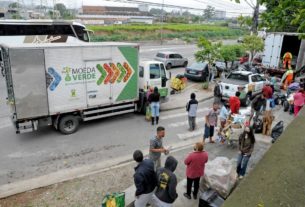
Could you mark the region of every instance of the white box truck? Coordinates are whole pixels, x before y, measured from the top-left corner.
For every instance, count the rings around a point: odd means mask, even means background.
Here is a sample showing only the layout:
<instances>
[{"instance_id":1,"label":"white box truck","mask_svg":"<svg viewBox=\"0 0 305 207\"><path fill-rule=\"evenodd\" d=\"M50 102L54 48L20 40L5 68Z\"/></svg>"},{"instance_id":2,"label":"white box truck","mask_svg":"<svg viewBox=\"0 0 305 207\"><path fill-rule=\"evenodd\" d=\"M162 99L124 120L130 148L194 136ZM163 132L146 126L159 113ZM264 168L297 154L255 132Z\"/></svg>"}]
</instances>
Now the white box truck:
<instances>
[{"instance_id":1,"label":"white box truck","mask_svg":"<svg viewBox=\"0 0 305 207\"><path fill-rule=\"evenodd\" d=\"M291 62L292 67L295 71L299 71L305 64L304 59L304 51L301 50L301 46L305 42L300 37L300 33L275 32L276 33L268 33L265 40L265 45L263 55L262 63L264 68L271 74L278 75L280 76L284 74L286 70L282 66L283 57L286 52L290 52L292 55L292 64Z\"/></svg>"},{"instance_id":2,"label":"white box truck","mask_svg":"<svg viewBox=\"0 0 305 207\"><path fill-rule=\"evenodd\" d=\"M155 61L151 61L139 63L139 48L138 44L120 43L67 43L63 44L42 44L2 45L1 50L7 88L8 101L12 115L12 119L18 133L37 130L40 126L52 125L64 134L72 134L78 129L80 121L85 121L133 112L145 110L147 88L157 86L162 97L167 97L169 74L162 63Z\"/></svg>"}]
</instances>

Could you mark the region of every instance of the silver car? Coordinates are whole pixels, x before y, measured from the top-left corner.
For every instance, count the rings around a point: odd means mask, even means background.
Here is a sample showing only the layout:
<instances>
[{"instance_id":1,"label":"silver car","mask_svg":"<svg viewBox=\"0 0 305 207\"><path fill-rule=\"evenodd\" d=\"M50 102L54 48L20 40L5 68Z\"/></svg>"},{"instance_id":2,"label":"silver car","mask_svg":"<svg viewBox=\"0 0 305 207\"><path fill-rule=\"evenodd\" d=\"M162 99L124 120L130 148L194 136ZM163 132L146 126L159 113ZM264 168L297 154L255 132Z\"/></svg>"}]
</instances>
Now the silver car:
<instances>
[{"instance_id":1,"label":"silver car","mask_svg":"<svg viewBox=\"0 0 305 207\"><path fill-rule=\"evenodd\" d=\"M169 69L173 67L176 67L181 66L186 67L188 64L188 60L187 58L183 58L180 54L172 52L160 52L156 54L155 60L162 62L163 62L167 69Z\"/></svg>"}]
</instances>

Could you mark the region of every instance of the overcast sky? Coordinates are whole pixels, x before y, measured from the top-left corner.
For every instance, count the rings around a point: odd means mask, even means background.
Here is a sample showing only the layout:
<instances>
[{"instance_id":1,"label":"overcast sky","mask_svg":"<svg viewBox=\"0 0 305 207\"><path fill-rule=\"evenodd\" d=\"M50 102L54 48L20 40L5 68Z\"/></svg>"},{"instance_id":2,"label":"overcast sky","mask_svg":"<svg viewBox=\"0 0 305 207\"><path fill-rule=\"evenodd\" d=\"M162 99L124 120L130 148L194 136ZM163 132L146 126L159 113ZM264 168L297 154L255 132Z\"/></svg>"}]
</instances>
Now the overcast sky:
<instances>
[{"instance_id":1,"label":"overcast sky","mask_svg":"<svg viewBox=\"0 0 305 207\"><path fill-rule=\"evenodd\" d=\"M228 15L231 16L237 16L233 14L238 14L242 13L247 14L251 14L253 10L250 7L244 0L241 0L240 4L235 3L234 0L179 0L164 0L164 4L168 4L173 5L189 7L200 8L204 9L207 5L209 5L214 7L218 10L223 10L227 11ZM110 0L106 1L106 0L41 0L43 1L47 1L50 5L50 3L53 4L53 1L57 3L62 3L66 4L69 8L81 7L81 5L91 5L114 6L138 6L135 4L125 4L121 3L113 2ZM162 3L163 0L141 0L141 1L158 3ZM34 4L39 4L40 0L22 0L25 1L34 2ZM255 0L247 0L254 3L257 1Z\"/></svg>"}]
</instances>

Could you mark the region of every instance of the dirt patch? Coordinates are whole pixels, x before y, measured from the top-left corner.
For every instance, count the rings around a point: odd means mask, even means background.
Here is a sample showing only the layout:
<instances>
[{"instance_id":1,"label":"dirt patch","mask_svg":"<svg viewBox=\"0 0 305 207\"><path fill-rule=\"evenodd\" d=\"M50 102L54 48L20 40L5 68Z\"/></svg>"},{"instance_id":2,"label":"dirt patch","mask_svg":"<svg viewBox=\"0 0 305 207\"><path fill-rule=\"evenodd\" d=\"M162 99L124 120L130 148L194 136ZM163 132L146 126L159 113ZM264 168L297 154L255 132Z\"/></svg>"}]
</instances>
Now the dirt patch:
<instances>
[{"instance_id":1,"label":"dirt patch","mask_svg":"<svg viewBox=\"0 0 305 207\"><path fill-rule=\"evenodd\" d=\"M78 207L84 207L101 206L101 202L106 193L113 192L118 192L129 187L129 186L133 184L133 175L134 171L133 167L128 167L124 166L124 167L117 168L109 171L89 176L84 178L78 179L73 180L58 184L53 185L49 187L39 189L20 194L3 199L0 200L0 207L49 207L53 206L68 207L73 206Z\"/></svg>"}]
</instances>

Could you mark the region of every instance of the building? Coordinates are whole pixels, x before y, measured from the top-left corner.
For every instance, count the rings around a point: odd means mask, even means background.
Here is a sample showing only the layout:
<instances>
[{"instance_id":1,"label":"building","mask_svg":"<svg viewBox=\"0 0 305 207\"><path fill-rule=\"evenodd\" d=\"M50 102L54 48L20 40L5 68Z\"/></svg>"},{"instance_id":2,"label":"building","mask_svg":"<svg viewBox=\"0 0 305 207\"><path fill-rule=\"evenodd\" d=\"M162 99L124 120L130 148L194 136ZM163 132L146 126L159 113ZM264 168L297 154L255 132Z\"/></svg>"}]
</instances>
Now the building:
<instances>
[{"instance_id":1,"label":"building","mask_svg":"<svg viewBox=\"0 0 305 207\"><path fill-rule=\"evenodd\" d=\"M214 18L217 19L226 19L226 11L216 10L215 13Z\"/></svg>"},{"instance_id":2,"label":"building","mask_svg":"<svg viewBox=\"0 0 305 207\"><path fill-rule=\"evenodd\" d=\"M137 23L152 24L154 19L155 18L151 15L150 15L148 11L142 11L146 8L141 8L141 11L139 8L131 7L117 7L95 6L83 6L80 11L79 15L75 16L84 24L123 24L133 22L133 23Z\"/></svg>"}]
</instances>

